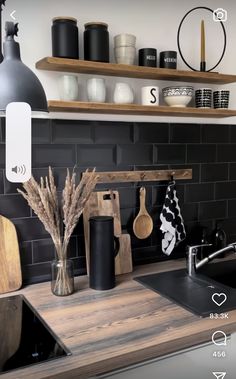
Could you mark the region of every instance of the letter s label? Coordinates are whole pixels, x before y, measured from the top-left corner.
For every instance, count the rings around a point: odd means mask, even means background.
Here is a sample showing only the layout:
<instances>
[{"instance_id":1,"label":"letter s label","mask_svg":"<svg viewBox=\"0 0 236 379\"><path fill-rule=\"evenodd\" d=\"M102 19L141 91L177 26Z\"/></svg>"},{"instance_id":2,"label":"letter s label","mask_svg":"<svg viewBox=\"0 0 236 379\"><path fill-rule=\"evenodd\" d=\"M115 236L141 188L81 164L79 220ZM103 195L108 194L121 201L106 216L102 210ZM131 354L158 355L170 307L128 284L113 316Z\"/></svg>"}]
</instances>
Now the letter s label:
<instances>
[{"instance_id":1,"label":"letter s label","mask_svg":"<svg viewBox=\"0 0 236 379\"><path fill-rule=\"evenodd\" d=\"M157 101L156 94L155 96L156 88L152 88L150 91L150 95L151 94L153 98L151 101L150 99L150 103L155 104Z\"/></svg>"}]
</instances>

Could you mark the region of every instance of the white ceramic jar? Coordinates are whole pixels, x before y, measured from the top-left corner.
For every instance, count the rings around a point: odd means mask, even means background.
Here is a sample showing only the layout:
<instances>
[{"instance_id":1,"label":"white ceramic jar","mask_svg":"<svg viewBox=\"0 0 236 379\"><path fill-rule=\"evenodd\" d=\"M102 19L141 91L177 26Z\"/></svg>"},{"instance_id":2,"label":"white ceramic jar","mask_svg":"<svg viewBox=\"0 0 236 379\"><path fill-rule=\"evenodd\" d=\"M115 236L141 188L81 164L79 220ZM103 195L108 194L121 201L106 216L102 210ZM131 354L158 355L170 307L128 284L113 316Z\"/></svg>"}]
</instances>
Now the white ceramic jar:
<instances>
[{"instance_id":1,"label":"white ceramic jar","mask_svg":"<svg viewBox=\"0 0 236 379\"><path fill-rule=\"evenodd\" d=\"M105 80L101 78L92 78L87 80L87 96L89 101L92 102L105 102L106 98L106 91Z\"/></svg>"},{"instance_id":2,"label":"white ceramic jar","mask_svg":"<svg viewBox=\"0 0 236 379\"><path fill-rule=\"evenodd\" d=\"M142 105L152 105L156 106L159 105L159 88L156 86L143 86L141 90L141 99Z\"/></svg>"},{"instance_id":3,"label":"white ceramic jar","mask_svg":"<svg viewBox=\"0 0 236 379\"><path fill-rule=\"evenodd\" d=\"M128 104L133 103L134 99L134 94L132 88L126 83L118 82L120 83L116 83L114 93L114 98L113 96L114 103L121 104Z\"/></svg>"},{"instance_id":4,"label":"white ceramic jar","mask_svg":"<svg viewBox=\"0 0 236 379\"><path fill-rule=\"evenodd\" d=\"M63 101L74 101L78 100L79 92L78 83L78 79L76 75L62 75L59 79L59 91L60 99Z\"/></svg>"}]
</instances>

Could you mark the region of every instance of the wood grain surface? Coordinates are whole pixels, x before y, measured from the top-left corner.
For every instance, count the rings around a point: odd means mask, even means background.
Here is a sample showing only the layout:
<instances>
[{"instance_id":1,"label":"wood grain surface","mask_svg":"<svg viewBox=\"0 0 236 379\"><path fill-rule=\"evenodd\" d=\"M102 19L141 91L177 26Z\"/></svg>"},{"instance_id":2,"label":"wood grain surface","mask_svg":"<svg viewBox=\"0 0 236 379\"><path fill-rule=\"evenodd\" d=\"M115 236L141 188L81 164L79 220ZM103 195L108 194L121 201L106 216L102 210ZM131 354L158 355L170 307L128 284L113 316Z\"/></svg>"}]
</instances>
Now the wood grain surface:
<instances>
[{"instance_id":1,"label":"wood grain surface","mask_svg":"<svg viewBox=\"0 0 236 379\"><path fill-rule=\"evenodd\" d=\"M226 109L221 109L205 108L205 109L190 107L180 107L158 106L148 106L136 104L126 104L104 103L83 102L79 101L73 101L49 100L48 105L49 112L60 112L83 113L117 114L137 115L156 116L185 117L216 118L220 118L236 116L236 110Z\"/></svg>"},{"instance_id":2,"label":"wood grain surface","mask_svg":"<svg viewBox=\"0 0 236 379\"><path fill-rule=\"evenodd\" d=\"M98 179L98 183L116 183L129 182L162 181L171 180L171 175L176 180L183 180L192 179L192 169L184 169L166 170L155 170L121 171L100 172L96 172ZM90 175L90 173L86 173L86 175Z\"/></svg>"},{"instance_id":3,"label":"wood grain surface","mask_svg":"<svg viewBox=\"0 0 236 379\"><path fill-rule=\"evenodd\" d=\"M219 84L223 84L236 82L236 75L228 75L215 72L204 72L177 70L162 68L142 67L142 66L118 64L114 63L106 63L72 59L68 59L52 57L45 57L36 63L36 68L43 70L67 72L90 74L124 77L137 78L144 79L165 80L199 83Z\"/></svg>"},{"instance_id":4,"label":"wood grain surface","mask_svg":"<svg viewBox=\"0 0 236 379\"><path fill-rule=\"evenodd\" d=\"M210 341L214 331L223 329L227 334L236 330L236 311L229 312L229 320L212 320L208 318L203 319L194 315L131 279L134 276L180 268L186 265L185 260L178 260L153 264L135 268L134 273L119 276L115 288L108 291L95 291L88 288L88 280L86 276L76 278L76 291L73 295L63 298L52 295L50 289L50 283L45 283L29 286L21 291L54 331L71 351L72 355L67 357L36 365L2 375L2 379L77 379L90 378L100 373L108 372L115 369L137 363L204 342Z\"/></svg>"},{"instance_id":5,"label":"wood grain surface","mask_svg":"<svg viewBox=\"0 0 236 379\"><path fill-rule=\"evenodd\" d=\"M22 279L20 259L19 249L17 236L15 226L11 221L4 217L0 215L0 293L2 293L14 291L20 288L22 284Z\"/></svg>"}]
</instances>

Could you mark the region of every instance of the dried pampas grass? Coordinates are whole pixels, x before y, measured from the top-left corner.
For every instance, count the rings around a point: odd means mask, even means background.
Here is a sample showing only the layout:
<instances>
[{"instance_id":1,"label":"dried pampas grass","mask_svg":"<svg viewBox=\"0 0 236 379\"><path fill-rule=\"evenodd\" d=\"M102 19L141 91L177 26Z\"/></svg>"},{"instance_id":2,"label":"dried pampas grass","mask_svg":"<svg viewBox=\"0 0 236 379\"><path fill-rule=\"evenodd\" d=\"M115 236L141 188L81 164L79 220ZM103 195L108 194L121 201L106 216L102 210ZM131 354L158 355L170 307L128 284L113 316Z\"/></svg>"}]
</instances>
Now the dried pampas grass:
<instances>
[{"instance_id":1,"label":"dried pampas grass","mask_svg":"<svg viewBox=\"0 0 236 379\"><path fill-rule=\"evenodd\" d=\"M54 243L57 254L59 260L65 260L67 257L67 250L70 238L75 227L78 222L87 201L91 193L94 189L98 179L94 168L92 172L87 171L83 175L78 185L76 185L76 175L73 171L72 176L68 168L63 192L61 204L59 204L57 191L51 167L49 167L49 173L48 177L43 178L42 177L39 184L33 177L28 181L22 184L25 191L18 189L17 190L26 200L34 212L43 224L46 230L51 236Z\"/></svg>"}]
</instances>

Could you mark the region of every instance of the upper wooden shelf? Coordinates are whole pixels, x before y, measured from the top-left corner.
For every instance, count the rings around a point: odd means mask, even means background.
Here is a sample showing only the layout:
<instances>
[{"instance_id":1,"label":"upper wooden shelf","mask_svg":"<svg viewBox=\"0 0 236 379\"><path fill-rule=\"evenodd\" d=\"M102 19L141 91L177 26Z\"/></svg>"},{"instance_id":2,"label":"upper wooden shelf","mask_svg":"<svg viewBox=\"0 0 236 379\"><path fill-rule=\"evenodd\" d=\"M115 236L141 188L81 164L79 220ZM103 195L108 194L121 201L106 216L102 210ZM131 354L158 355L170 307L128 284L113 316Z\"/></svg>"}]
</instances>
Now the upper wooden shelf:
<instances>
[{"instance_id":1,"label":"upper wooden shelf","mask_svg":"<svg viewBox=\"0 0 236 379\"><path fill-rule=\"evenodd\" d=\"M111 63L107 63L79 60L50 57L46 57L36 63L36 67L37 69L53 71L69 72L86 74L105 75L109 76L126 77L144 79L162 80L198 83L221 84L226 84L236 82L236 75L229 75L212 72L211 73L205 72L187 71L170 69L158 68L144 67L133 65L127 65Z\"/></svg>"}]
</instances>

